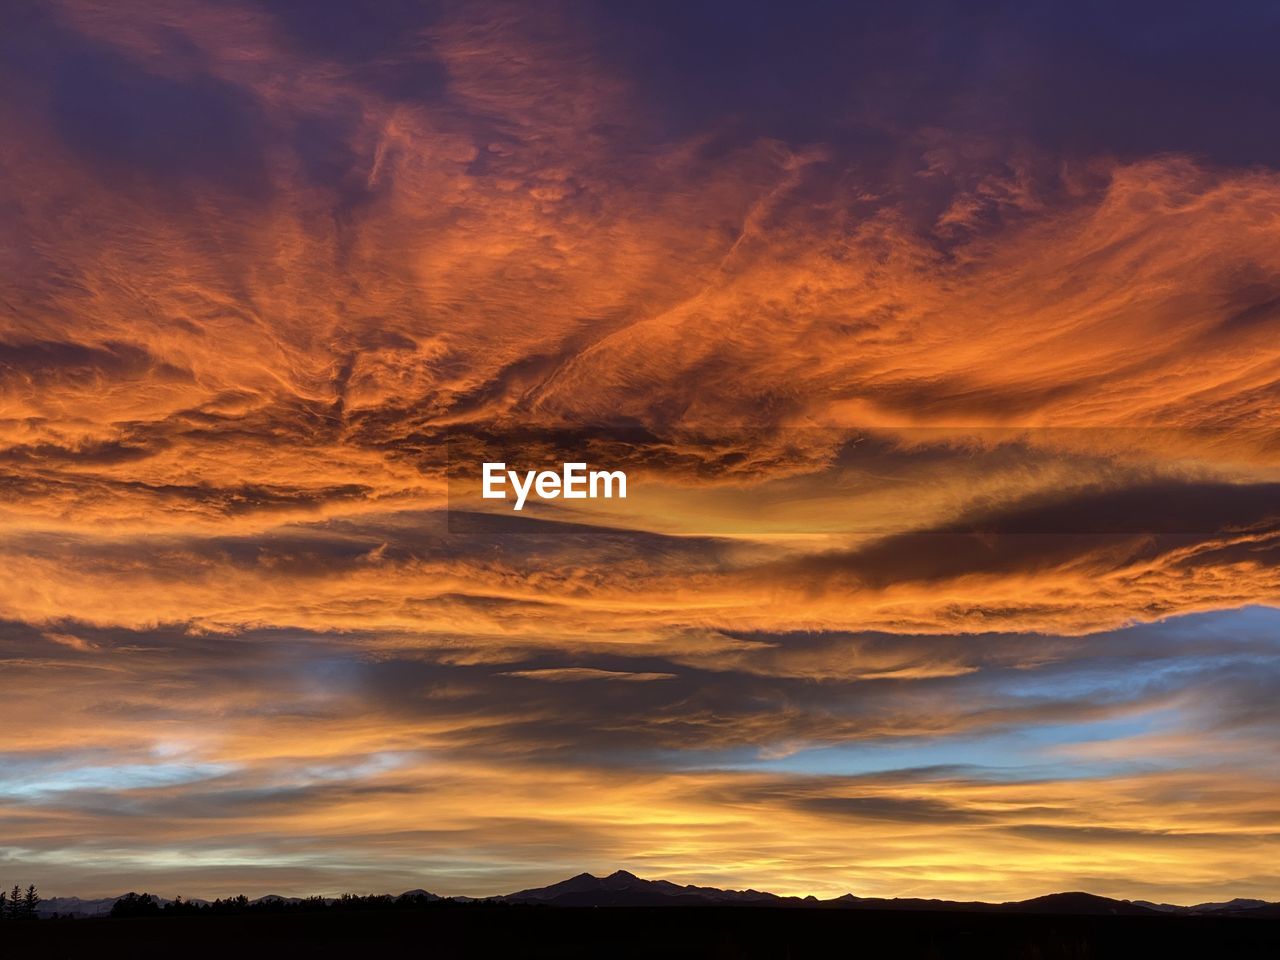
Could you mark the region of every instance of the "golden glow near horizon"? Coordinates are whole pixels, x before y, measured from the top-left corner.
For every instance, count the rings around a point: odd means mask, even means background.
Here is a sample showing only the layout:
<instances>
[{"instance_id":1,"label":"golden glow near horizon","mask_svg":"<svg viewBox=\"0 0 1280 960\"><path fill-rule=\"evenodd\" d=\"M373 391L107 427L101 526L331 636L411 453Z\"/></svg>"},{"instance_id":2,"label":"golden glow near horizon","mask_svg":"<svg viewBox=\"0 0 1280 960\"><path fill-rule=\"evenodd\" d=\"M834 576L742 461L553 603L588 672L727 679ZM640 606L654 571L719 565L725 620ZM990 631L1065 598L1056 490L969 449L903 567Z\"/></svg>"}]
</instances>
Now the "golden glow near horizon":
<instances>
[{"instance_id":1,"label":"golden glow near horizon","mask_svg":"<svg viewBox=\"0 0 1280 960\"><path fill-rule=\"evenodd\" d=\"M1280 456L1275 427L1280 379L1280 171L1175 152L1058 154L1032 141L925 126L893 132L902 163L875 162L855 143L730 134L728 126L655 132L652 102L565 8L461 7L368 54L301 42L265 7L163 2L134 17L90 0L51 5L14 34L77 52L74 66L15 59L0 76L0 541L0 866L52 894L308 894L424 887L440 894L499 894L587 870L798 894L1018 899L1064 889L1173 902L1280 894L1276 844ZM475 437L577 436L594 467L624 424L628 499L537 503L498 522L452 490L448 459Z\"/></svg>"}]
</instances>

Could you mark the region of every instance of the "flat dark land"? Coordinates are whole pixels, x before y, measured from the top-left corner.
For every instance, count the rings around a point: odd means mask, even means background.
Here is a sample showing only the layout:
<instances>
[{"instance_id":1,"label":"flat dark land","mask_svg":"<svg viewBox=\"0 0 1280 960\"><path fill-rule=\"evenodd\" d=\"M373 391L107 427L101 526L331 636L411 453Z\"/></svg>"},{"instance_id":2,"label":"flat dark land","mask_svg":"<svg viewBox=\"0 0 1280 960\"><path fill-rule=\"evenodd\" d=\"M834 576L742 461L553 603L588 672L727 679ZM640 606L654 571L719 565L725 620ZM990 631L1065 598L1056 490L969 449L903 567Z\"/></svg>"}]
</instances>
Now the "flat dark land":
<instances>
[{"instance_id":1,"label":"flat dark land","mask_svg":"<svg viewBox=\"0 0 1280 960\"><path fill-rule=\"evenodd\" d=\"M113 919L55 920L0 925L0 958L163 957L375 957L379 955L452 958L497 957L560 958L794 958L803 957L964 958L1036 960L1194 956L1213 958L1280 957L1280 920L1192 917L1062 916L748 907L572 908L449 905L411 911L368 911Z\"/></svg>"}]
</instances>

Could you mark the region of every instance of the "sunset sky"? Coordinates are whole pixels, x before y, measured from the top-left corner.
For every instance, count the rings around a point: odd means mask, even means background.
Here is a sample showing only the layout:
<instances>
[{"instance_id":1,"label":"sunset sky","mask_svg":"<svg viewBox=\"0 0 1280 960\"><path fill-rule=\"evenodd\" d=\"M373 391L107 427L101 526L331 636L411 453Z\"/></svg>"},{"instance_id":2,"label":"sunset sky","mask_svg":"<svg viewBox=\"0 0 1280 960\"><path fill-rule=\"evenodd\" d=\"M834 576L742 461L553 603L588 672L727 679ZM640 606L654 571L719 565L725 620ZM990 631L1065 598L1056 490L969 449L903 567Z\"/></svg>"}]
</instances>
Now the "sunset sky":
<instances>
[{"instance_id":1,"label":"sunset sky","mask_svg":"<svg viewBox=\"0 0 1280 960\"><path fill-rule=\"evenodd\" d=\"M1280 27L1276 4L706 2L380 3L17 1L0 11L0 883L36 882L46 895L400 892L495 895L588 871L793 894L1018 899L1064 890L1173 902L1280 895ZM628 500L531 503L521 514L477 499L474 472L491 448L525 469L581 460L629 472Z\"/></svg>"}]
</instances>

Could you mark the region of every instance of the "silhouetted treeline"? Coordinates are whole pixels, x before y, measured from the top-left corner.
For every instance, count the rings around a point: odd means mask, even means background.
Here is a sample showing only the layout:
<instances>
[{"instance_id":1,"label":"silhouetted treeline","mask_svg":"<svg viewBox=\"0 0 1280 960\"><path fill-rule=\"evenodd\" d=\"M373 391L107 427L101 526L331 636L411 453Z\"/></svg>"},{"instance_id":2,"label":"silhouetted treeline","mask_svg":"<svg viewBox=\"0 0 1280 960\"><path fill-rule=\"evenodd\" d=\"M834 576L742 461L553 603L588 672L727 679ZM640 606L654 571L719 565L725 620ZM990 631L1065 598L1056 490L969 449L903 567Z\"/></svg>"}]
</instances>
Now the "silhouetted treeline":
<instances>
[{"instance_id":1,"label":"silhouetted treeline","mask_svg":"<svg viewBox=\"0 0 1280 960\"><path fill-rule=\"evenodd\" d=\"M569 960L702 960L709 957L763 960L849 956L918 960L1164 960L1181 957L1233 960L1274 960L1280 956L1280 920L1203 916L1058 915L912 910L855 910L737 906L565 908L495 902L430 901L420 910L379 907L400 898L349 898L323 906L250 904L238 897L222 901L221 912L194 904L194 914L167 916L162 907L144 919L11 923L0 929L0 957L154 960L219 960L295 956L316 960L429 955L434 960L475 960L537 956ZM347 909L373 899L374 909Z\"/></svg>"},{"instance_id":2,"label":"silhouetted treeline","mask_svg":"<svg viewBox=\"0 0 1280 960\"><path fill-rule=\"evenodd\" d=\"M138 917L176 915L220 915L324 912L350 910L394 910L417 909L433 904L449 902L425 894L381 895L362 896L347 894L333 900L317 896L298 899L268 897L252 901L244 895L207 902L195 902L178 897L167 903L150 894L130 892L115 902L110 913L112 917Z\"/></svg>"},{"instance_id":3,"label":"silhouetted treeline","mask_svg":"<svg viewBox=\"0 0 1280 960\"><path fill-rule=\"evenodd\" d=\"M7 920L34 920L37 916L36 909L41 900L38 895L36 885L30 884L24 892L18 885L14 885L11 891L7 892L0 890L0 919Z\"/></svg>"}]
</instances>

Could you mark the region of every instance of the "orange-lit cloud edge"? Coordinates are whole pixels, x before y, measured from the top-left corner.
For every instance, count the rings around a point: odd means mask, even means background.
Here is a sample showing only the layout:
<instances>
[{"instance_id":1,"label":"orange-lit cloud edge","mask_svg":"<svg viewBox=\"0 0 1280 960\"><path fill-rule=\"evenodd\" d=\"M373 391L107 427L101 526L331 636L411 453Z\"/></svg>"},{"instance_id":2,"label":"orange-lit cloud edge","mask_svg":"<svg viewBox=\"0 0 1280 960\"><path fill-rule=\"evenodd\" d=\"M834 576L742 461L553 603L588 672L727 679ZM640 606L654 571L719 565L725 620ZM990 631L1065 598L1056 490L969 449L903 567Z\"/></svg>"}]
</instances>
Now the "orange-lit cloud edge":
<instances>
[{"instance_id":1,"label":"orange-lit cloud edge","mask_svg":"<svg viewBox=\"0 0 1280 960\"><path fill-rule=\"evenodd\" d=\"M142 884L195 895L427 887L443 894L498 894L588 868L791 893L1018 898L1064 889L1173 901L1279 895L1276 804L1277 444L1280 173L1210 167L1186 157L1055 159L1032 148L924 129L903 136L916 167L886 181L837 147L757 140L711 153L710 135L654 144L626 126L633 95L570 30L479 7L432 24L422 42L447 73L449 97L431 105L383 96L356 71L292 47L258 10L173 3L124 19L107 4L58 7L55 26L159 84L213 83L261 124L252 180L162 174L90 152L48 121L50 89L19 75L0 114L4 209L0 369L1 722L6 731L0 807L0 864L54 893L109 894ZM461 530L446 473L450 445L531 430L607 439L625 426L636 497ZM336 169L315 176L296 137L321 123L342 143Z\"/></svg>"}]
</instances>

